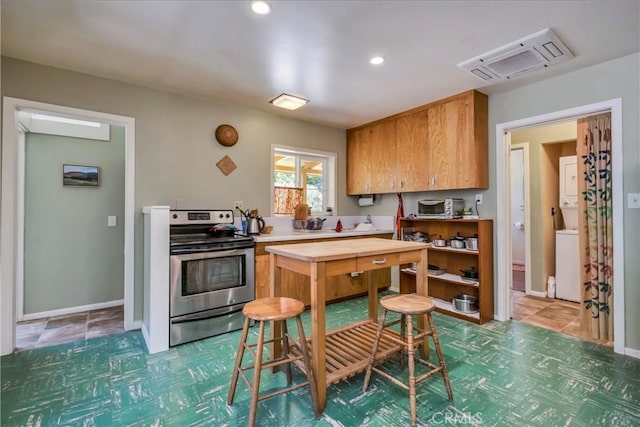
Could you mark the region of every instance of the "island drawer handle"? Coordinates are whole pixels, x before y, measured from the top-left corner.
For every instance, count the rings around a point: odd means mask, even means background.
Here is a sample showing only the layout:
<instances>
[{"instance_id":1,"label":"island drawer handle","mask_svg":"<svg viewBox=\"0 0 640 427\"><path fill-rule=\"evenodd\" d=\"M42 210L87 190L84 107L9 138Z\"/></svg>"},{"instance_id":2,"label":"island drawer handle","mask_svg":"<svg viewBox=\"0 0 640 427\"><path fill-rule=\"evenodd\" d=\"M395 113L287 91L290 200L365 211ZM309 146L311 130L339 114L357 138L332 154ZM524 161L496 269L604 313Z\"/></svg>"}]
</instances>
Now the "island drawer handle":
<instances>
[{"instance_id":1,"label":"island drawer handle","mask_svg":"<svg viewBox=\"0 0 640 427\"><path fill-rule=\"evenodd\" d=\"M372 263L375 265L379 265L384 264L388 261L386 260L388 259L384 258L380 260L372 260Z\"/></svg>"}]
</instances>

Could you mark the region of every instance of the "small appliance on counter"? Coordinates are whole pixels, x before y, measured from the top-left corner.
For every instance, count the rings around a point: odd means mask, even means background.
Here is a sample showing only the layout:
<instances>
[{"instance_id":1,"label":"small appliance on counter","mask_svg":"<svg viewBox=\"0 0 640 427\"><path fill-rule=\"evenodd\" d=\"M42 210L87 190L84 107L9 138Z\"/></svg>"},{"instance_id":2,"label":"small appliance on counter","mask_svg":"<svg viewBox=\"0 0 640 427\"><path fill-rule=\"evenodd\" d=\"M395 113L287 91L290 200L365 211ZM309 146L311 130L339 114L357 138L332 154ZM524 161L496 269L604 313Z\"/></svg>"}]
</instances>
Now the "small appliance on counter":
<instances>
[{"instance_id":1,"label":"small appliance on counter","mask_svg":"<svg viewBox=\"0 0 640 427\"><path fill-rule=\"evenodd\" d=\"M417 217L433 219L445 219L462 218L464 209L464 199L458 198L448 198L446 199L424 199L418 201L418 210Z\"/></svg>"}]
</instances>

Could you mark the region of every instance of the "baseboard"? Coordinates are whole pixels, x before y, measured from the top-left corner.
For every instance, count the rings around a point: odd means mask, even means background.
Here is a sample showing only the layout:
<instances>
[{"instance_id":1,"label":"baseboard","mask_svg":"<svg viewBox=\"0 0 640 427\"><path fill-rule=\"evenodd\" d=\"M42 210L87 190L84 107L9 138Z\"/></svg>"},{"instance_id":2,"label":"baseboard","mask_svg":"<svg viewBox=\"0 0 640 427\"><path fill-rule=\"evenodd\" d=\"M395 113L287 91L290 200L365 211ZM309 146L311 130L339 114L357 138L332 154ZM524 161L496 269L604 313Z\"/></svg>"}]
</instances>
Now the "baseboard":
<instances>
[{"instance_id":1,"label":"baseboard","mask_svg":"<svg viewBox=\"0 0 640 427\"><path fill-rule=\"evenodd\" d=\"M138 321L133 321L133 322L130 329L127 330L137 330L142 328L142 321L140 320L136 320Z\"/></svg>"},{"instance_id":2,"label":"baseboard","mask_svg":"<svg viewBox=\"0 0 640 427\"><path fill-rule=\"evenodd\" d=\"M148 352L151 353L151 347L150 345L151 341L145 324L141 324L141 330L145 343L146 347Z\"/></svg>"},{"instance_id":3,"label":"baseboard","mask_svg":"<svg viewBox=\"0 0 640 427\"><path fill-rule=\"evenodd\" d=\"M630 356L635 358L640 359L640 350L625 348L625 355Z\"/></svg>"},{"instance_id":4,"label":"baseboard","mask_svg":"<svg viewBox=\"0 0 640 427\"><path fill-rule=\"evenodd\" d=\"M546 292L534 291L532 290L525 294L528 295L541 298L547 298L547 294Z\"/></svg>"},{"instance_id":5,"label":"baseboard","mask_svg":"<svg viewBox=\"0 0 640 427\"><path fill-rule=\"evenodd\" d=\"M88 311L109 308L125 304L122 298L121 300L117 300L80 306L78 306L61 309L46 311L36 313L24 314L22 318L18 321L23 321L40 319L83 312Z\"/></svg>"}]
</instances>

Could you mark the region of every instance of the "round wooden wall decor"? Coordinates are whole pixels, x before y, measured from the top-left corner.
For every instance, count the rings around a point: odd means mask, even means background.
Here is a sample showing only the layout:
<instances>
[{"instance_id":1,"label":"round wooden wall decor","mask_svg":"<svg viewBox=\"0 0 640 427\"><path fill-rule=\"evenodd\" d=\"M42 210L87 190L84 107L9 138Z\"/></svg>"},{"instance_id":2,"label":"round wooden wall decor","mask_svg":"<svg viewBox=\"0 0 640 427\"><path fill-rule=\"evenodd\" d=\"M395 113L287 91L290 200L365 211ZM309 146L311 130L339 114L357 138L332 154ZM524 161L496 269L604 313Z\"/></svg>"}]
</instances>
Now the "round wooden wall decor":
<instances>
[{"instance_id":1,"label":"round wooden wall decor","mask_svg":"<svg viewBox=\"0 0 640 427\"><path fill-rule=\"evenodd\" d=\"M238 140L238 134L236 130L233 126L226 124L218 126L215 132L215 137L218 143L224 146L232 146L236 144Z\"/></svg>"}]
</instances>

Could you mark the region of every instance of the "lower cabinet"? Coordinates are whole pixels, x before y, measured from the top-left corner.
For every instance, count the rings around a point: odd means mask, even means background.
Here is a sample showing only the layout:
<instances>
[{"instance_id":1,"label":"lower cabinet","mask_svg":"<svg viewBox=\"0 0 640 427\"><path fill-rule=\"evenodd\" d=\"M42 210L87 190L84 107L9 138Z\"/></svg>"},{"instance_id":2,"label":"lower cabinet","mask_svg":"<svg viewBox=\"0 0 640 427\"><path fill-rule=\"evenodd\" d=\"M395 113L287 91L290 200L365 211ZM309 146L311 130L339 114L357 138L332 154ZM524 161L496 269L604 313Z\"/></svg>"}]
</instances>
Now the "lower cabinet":
<instances>
[{"instance_id":1,"label":"lower cabinet","mask_svg":"<svg viewBox=\"0 0 640 427\"><path fill-rule=\"evenodd\" d=\"M255 272L256 298L269 297L269 276L270 272L269 253L265 251L265 247L287 244L308 243L316 241L339 241L345 239L359 238L360 237L346 237L340 238L267 242L260 242L255 245ZM364 274L360 274L354 277L350 275L331 276L327 278L326 298L327 302L333 302L359 296L366 295L368 291L364 278ZM308 307L310 304L310 293L309 278L305 276L291 271L283 270L282 275L283 282L282 295L300 300ZM380 290L391 286L391 268L369 271L370 278ZM392 234L364 235L361 238L392 238Z\"/></svg>"}]
</instances>

